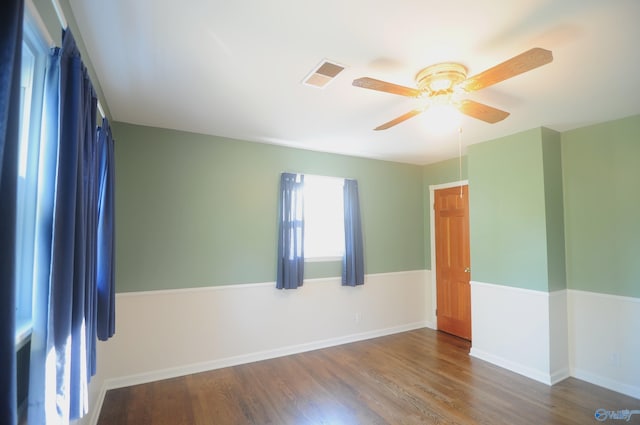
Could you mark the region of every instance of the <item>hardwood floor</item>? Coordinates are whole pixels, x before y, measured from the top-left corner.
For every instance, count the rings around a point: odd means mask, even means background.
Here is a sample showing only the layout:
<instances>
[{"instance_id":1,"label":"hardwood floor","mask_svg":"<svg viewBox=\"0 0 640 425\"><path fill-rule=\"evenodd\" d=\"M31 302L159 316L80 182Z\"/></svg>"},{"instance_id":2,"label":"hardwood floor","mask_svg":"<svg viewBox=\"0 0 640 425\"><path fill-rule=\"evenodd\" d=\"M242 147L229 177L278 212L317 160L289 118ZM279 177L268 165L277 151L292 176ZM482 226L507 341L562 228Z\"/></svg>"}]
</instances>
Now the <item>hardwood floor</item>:
<instances>
[{"instance_id":1,"label":"hardwood floor","mask_svg":"<svg viewBox=\"0 0 640 425\"><path fill-rule=\"evenodd\" d=\"M470 343L452 336L427 329L413 331L295 355L114 390L107 391L98 425L190 425L253 424L298 425L329 424L333 425L372 424L583 424L598 423L593 416L597 408L609 410L640 409L640 401L572 378L550 387L469 356ZM640 424L640 413L624 423Z\"/></svg>"}]
</instances>

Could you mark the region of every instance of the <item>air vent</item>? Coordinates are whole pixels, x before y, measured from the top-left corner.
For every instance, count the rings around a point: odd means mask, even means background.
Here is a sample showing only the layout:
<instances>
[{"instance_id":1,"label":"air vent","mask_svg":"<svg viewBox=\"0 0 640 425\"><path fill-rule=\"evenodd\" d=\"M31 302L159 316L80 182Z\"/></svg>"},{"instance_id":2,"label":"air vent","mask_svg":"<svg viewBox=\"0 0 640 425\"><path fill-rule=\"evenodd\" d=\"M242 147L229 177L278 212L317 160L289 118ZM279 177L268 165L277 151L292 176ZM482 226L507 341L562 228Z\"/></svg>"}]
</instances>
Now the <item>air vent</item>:
<instances>
[{"instance_id":1,"label":"air vent","mask_svg":"<svg viewBox=\"0 0 640 425\"><path fill-rule=\"evenodd\" d=\"M334 62L324 60L303 80L303 84L319 88L325 88L345 67Z\"/></svg>"}]
</instances>

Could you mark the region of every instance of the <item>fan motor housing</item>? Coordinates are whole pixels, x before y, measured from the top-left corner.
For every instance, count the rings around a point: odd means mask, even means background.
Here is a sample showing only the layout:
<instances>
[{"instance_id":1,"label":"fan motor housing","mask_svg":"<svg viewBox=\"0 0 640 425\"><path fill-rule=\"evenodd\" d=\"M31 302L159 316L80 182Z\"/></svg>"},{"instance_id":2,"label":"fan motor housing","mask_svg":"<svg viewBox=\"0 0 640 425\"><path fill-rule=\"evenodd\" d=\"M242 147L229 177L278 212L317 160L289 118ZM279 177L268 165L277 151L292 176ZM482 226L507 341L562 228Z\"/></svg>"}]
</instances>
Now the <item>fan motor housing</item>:
<instances>
[{"instance_id":1,"label":"fan motor housing","mask_svg":"<svg viewBox=\"0 0 640 425\"><path fill-rule=\"evenodd\" d=\"M452 93L455 87L466 79L467 75L467 69L464 65L456 63L439 63L425 68L419 71L415 76L415 80L420 90L427 93L431 96L437 95L448 94Z\"/></svg>"}]
</instances>

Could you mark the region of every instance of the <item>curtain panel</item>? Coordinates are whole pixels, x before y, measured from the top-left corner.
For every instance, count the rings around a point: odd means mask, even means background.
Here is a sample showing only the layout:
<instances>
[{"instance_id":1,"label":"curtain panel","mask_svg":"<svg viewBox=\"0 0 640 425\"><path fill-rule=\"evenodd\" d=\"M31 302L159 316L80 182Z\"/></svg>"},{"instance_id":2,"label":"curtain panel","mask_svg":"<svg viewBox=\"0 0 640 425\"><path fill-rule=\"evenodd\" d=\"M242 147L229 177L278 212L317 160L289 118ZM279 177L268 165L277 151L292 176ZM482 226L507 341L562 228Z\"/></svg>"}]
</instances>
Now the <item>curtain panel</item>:
<instances>
[{"instance_id":1,"label":"curtain panel","mask_svg":"<svg viewBox=\"0 0 640 425\"><path fill-rule=\"evenodd\" d=\"M66 424L71 420L81 417L88 411L88 383L95 370L98 321L110 315L99 315L99 305L111 306L110 289L103 293L98 288L98 281L112 283L113 252L112 239L101 246L108 228L113 235L113 203L103 191L110 184L101 185L104 180L112 179L112 173L102 167L113 167L112 160L102 156L109 151L99 144L96 122L97 99L71 32L67 29L63 34L61 47L53 50L50 56L45 83L45 99L43 115L36 238L36 266L38 283L35 298L29 402L29 420L35 423ZM100 273L105 272L110 275L105 280Z\"/></svg>"},{"instance_id":2,"label":"curtain panel","mask_svg":"<svg viewBox=\"0 0 640 425\"><path fill-rule=\"evenodd\" d=\"M16 356L15 345L15 306L16 289L15 266L16 251L15 240L17 197L18 156L19 136L22 28L24 5L23 0L2 2L0 6L0 369L0 417L5 424L12 425L17 424Z\"/></svg>"},{"instance_id":3,"label":"curtain panel","mask_svg":"<svg viewBox=\"0 0 640 425\"><path fill-rule=\"evenodd\" d=\"M279 216L277 272L276 289L295 289L303 285L304 269L304 203L303 196L304 176L299 174L282 173L280 183Z\"/></svg>"},{"instance_id":4,"label":"curtain panel","mask_svg":"<svg viewBox=\"0 0 640 425\"><path fill-rule=\"evenodd\" d=\"M115 256L114 199L114 142L109 124L106 117L98 129L97 138L98 142L97 149L99 164L98 175L99 179L98 192L98 211L97 244L98 248L97 257L97 338L103 341L108 339L115 334Z\"/></svg>"},{"instance_id":5,"label":"curtain panel","mask_svg":"<svg viewBox=\"0 0 640 425\"><path fill-rule=\"evenodd\" d=\"M358 189L358 185L356 180L345 179L344 184L344 217L345 239L345 253L343 258L342 279L342 284L346 286L354 286L364 284L364 249L360 213Z\"/></svg>"}]
</instances>

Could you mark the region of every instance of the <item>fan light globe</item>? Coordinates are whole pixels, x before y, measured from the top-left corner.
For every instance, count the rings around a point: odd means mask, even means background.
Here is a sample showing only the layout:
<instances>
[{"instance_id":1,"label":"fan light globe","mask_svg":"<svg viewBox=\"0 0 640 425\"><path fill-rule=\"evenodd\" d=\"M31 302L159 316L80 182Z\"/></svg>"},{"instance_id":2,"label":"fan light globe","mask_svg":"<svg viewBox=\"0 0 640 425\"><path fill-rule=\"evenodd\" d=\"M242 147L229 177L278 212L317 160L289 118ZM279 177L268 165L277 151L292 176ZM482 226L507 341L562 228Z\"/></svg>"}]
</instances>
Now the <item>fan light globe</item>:
<instances>
[{"instance_id":1,"label":"fan light globe","mask_svg":"<svg viewBox=\"0 0 640 425\"><path fill-rule=\"evenodd\" d=\"M441 103L433 103L424 113L424 122L428 132L433 135L443 135L455 132L461 125L462 117L460 113L451 102L445 102Z\"/></svg>"},{"instance_id":2,"label":"fan light globe","mask_svg":"<svg viewBox=\"0 0 640 425\"><path fill-rule=\"evenodd\" d=\"M440 63L425 68L418 72L415 78L417 84L420 90L428 92L430 95L451 94L456 87L466 79L467 73L466 67L457 63Z\"/></svg>"},{"instance_id":3,"label":"fan light globe","mask_svg":"<svg viewBox=\"0 0 640 425\"><path fill-rule=\"evenodd\" d=\"M429 87L432 92L437 92L445 90L447 90L451 87L452 83L449 79L435 79L429 83Z\"/></svg>"}]
</instances>

